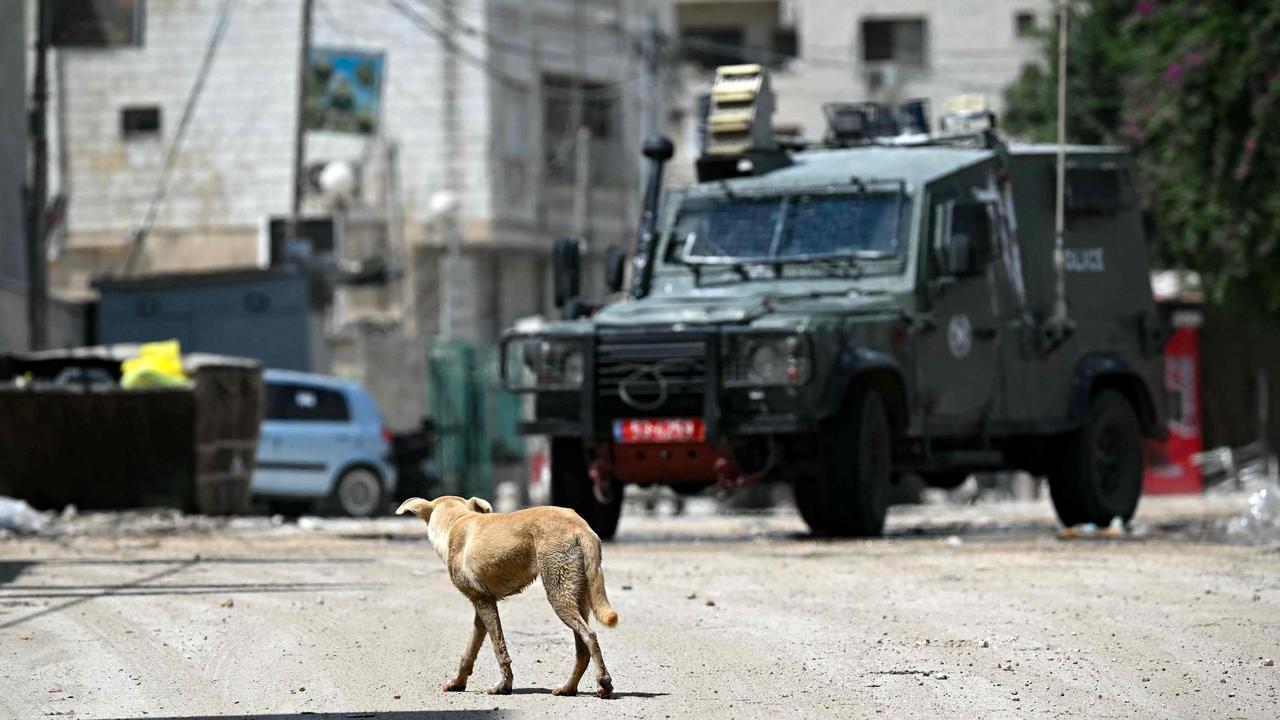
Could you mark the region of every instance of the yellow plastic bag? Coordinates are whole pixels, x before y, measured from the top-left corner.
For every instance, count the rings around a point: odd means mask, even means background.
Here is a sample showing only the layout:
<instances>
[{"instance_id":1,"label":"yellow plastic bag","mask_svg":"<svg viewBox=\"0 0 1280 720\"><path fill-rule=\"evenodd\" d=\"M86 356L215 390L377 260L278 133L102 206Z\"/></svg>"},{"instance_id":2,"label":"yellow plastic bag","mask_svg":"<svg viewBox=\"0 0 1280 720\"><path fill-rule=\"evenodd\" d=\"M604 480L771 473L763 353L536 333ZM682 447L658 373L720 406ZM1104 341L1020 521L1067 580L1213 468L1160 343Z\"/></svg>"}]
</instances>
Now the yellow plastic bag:
<instances>
[{"instance_id":1,"label":"yellow plastic bag","mask_svg":"<svg viewBox=\"0 0 1280 720\"><path fill-rule=\"evenodd\" d=\"M138 357L125 360L122 365L121 386L126 389L175 386L187 383L189 379L183 370L179 343L176 339L162 342L146 343L140 347Z\"/></svg>"}]
</instances>

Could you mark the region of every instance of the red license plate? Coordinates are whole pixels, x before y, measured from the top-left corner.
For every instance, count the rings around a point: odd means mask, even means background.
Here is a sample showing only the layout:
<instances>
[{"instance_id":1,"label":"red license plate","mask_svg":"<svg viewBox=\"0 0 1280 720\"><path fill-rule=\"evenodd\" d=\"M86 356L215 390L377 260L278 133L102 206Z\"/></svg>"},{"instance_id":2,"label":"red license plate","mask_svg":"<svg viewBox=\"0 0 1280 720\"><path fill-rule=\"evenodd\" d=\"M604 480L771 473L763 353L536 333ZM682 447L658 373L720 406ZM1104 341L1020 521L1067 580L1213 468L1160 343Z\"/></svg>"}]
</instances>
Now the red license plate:
<instances>
[{"instance_id":1,"label":"red license plate","mask_svg":"<svg viewBox=\"0 0 1280 720\"><path fill-rule=\"evenodd\" d=\"M629 419L615 420L613 424L614 441L619 444L672 443L684 443L705 442L706 436L704 424L702 418L665 418L661 419Z\"/></svg>"}]
</instances>

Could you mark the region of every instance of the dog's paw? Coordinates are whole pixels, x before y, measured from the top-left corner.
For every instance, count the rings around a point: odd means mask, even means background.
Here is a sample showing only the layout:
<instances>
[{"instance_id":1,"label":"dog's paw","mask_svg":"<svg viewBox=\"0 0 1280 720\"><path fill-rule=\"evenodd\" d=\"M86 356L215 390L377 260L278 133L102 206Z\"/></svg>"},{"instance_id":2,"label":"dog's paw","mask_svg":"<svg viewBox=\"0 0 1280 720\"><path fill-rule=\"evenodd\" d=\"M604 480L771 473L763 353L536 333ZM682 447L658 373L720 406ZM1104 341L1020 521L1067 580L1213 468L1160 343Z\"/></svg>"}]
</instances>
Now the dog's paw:
<instances>
[{"instance_id":1,"label":"dog's paw","mask_svg":"<svg viewBox=\"0 0 1280 720\"><path fill-rule=\"evenodd\" d=\"M605 699L610 698L613 691L613 686L610 678L608 676L598 679L598 688L596 694L598 698Z\"/></svg>"},{"instance_id":2,"label":"dog's paw","mask_svg":"<svg viewBox=\"0 0 1280 720\"><path fill-rule=\"evenodd\" d=\"M576 696L579 690L575 687L571 687L566 686L555 688L551 693L556 696Z\"/></svg>"},{"instance_id":3,"label":"dog's paw","mask_svg":"<svg viewBox=\"0 0 1280 720\"><path fill-rule=\"evenodd\" d=\"M467 684L465 681L460 681L455 679L445 683L442 687L442 692L456 692L465 691Z\"/></svg>"},{"instance_id":4,"label":"dog's paw","mask_svg":"<svg viewBox=\"0 0 1280 720\"><path fill-rule=\"evenodd\" d=\"M488 690L488 694L495 695L510 695L512 691L510 684L501 684Z\"/></svg>"}]
</instances>

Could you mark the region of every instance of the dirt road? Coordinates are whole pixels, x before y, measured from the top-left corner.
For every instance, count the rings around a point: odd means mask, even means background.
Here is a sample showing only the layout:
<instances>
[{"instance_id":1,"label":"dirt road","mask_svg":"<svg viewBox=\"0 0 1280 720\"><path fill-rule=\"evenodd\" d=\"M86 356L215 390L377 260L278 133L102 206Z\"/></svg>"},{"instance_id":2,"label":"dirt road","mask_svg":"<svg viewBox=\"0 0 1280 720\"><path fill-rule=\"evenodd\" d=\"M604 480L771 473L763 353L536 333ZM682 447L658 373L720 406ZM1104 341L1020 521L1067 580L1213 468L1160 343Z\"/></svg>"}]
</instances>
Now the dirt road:
<instances>
[{"instance_id":1,"label":"dirt road","mask_svg":"<svg viewBox=\"0 0 1280 720\"><path fill-rule=\"evenodd\" d=\"M0 717L335 717L422 718L985 717L1276 717L1280 712L1280 669L1262 658L1280 659L1280 551L1201 541L1210 521L1243 502L1146 501L1139 515L1140 538L1110 543L1055 540L1047 504L897 512L886 540L825 542L805 538L794 514L668 519L625 517L620 540L605 547L605 573L620 625L598 634L618 692L615 700L550 696L571 670L573 647L569 632L554 618L538 585L501 606L514 664L516 695L498 698L483 693L498 675L487 643L468 693L442 694L470 633L470 606L450 585L417 520L398 518L365 523L327 523L316 529L248 522L173 534L100 532L48 540L0 540Z\"/></svg>"}]
</instances>

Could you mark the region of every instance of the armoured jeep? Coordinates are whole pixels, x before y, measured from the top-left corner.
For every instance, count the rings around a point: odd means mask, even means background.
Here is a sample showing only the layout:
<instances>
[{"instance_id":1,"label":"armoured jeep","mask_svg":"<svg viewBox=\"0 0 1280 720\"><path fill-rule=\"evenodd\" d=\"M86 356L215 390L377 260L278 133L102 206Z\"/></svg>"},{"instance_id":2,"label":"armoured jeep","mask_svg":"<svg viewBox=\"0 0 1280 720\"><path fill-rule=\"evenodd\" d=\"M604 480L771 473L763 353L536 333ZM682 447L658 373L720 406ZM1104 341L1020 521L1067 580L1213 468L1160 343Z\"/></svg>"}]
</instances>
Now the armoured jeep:
<instances>
[{"instance_id":1,"label":"armoured jeep","mask_svg":"<svg viewBox=\"0 0 1280 720\"><path fill-rule=\"evenodd\" d=\"M580 513L603 539L615 535L625 484L664 484L684 493L757 481L790 482L802 517L816 535L873 536L882 533L894 483L913 473L935 487L953 488L974 472L1021 469L1046 478L1062 523L1129 521L1139 501L1144 469L1144 438L1163 435L1162 348L1166 333L1154 307L1132 164L1120 148L1007 144L995 130L993 114L962 105L943 133L922 127L920 108L855 104L829 107L830 134L819 143L784 142L768 136L764 71L747 67L752 92L714 93L743 80L718 75L708 119L707 151L697 160L698 182L659 197L663 164L673 153L660 137L645 144L651 168L626 298L593 307L577 296L576 243L557 245L557 295L566 316L533 332L509 331L503 339L502 373L508 389L533 394L533 413L521 431L549 436L551 501ZM609 286L622 289L623 257L612 255Z\"/></svg>"}]
</instances>

